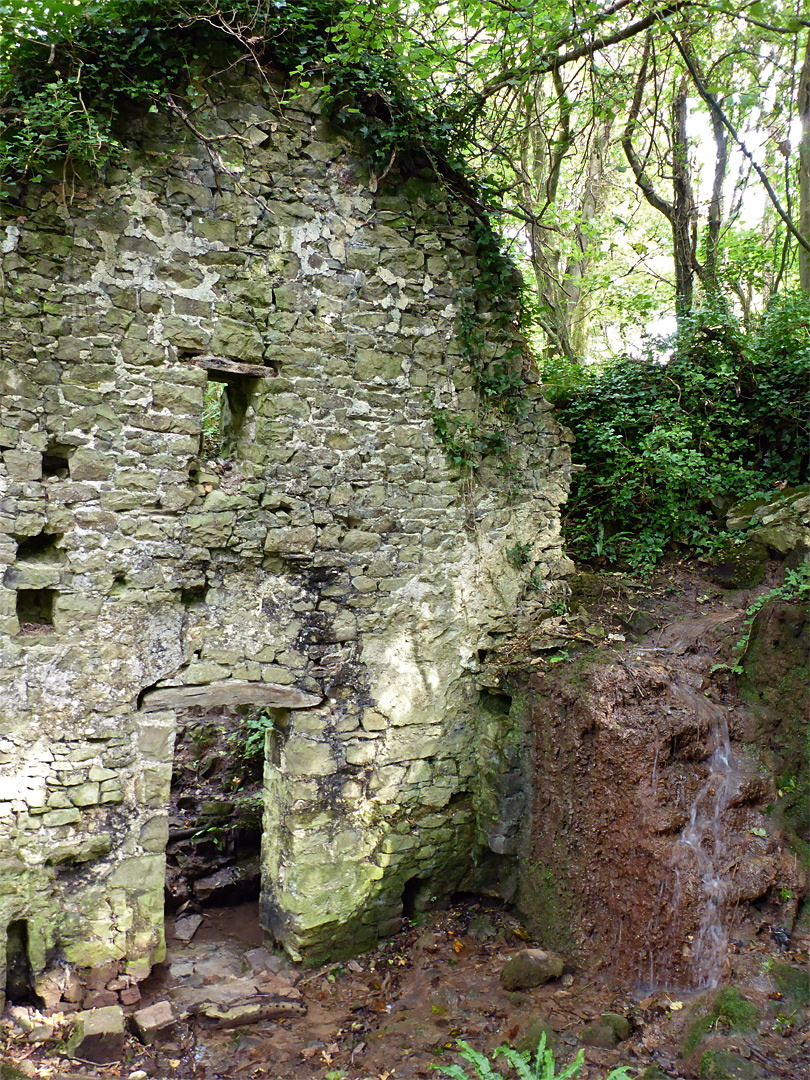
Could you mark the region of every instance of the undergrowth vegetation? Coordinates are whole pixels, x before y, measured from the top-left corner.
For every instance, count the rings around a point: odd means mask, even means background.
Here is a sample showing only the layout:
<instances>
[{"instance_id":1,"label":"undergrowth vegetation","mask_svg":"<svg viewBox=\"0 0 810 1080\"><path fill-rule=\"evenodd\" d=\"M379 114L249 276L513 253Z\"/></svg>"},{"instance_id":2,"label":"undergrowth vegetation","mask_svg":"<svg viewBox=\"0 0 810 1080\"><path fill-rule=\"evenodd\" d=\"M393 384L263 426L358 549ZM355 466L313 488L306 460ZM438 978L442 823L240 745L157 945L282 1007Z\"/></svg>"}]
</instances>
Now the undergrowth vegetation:
<instances>
[{"instance_id":1,"label":"undergrowth vegetation","mask_svg":"<svg viewBox=\"0 0 810 1080\"><path fill-rule=\"evenodd\" d=\"M574 475L565 523L568 549L576 558L622 563L634 568L653 565L673 542L704 552L722 541L722 522L729 505L743 497L805 482L807 474L810 391L810 296L786 293L778 297L755 329L747 335L728 314L696 313L675 345L672 355L653 351L641 359L619 358L602 367L584 368L560 362L546 364L543 374L545 393L557 404L559 419L575 434L574 460L583 467Z\"/></svg>"},{"instance_id":2,"label":"undergrowth vegetation","mask_svg":"<svg viewBox=\"0 0 810 1080\"><path fill-rule=\"evenodd\" d=\"M580 1048L573 1062L558 1073L551 1047L546 1045L546 1035L542 1033L535 1055L518 1051L508 1045L502 1045L493 1050L493 1059L503 1056L517 1080L573 1080L580 1075L584 1064L584 1052ZM473 1066L475 1080L505 1080L502 1074L494 1069L489 1058L475 1050L465 1041L459 1040L457 1044L457 1054ZM470 1080L470 1072L456 1063L432 1066L450 1080ZM630 1072L628 1066L622 1066L611 1071L606 1080L629 1080Z\"/></svg>"}]
</instances>

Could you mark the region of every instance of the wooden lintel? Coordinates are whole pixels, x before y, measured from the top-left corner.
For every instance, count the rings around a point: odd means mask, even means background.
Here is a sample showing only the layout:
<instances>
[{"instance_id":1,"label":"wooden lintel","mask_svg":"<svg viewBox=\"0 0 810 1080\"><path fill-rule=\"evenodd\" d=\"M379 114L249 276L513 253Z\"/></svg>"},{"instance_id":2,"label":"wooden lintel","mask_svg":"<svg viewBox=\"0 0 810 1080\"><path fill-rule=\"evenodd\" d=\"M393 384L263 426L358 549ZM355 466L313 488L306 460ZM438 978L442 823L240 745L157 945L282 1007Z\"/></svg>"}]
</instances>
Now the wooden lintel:
<instances>
[{"instance_id":1,"label":"wooden lintel","mask_svg":"<svg viewBox=\"0 0 810 1080\"><path fill-rule=\"evenodd\" d=\"M271 378L276 376L277 372L270 366L245 363L211 355L199 355L191 358L190 362L213 373L221 375L223 379L227 379L228 375L239 376L246 376L254 378Z\"/></svg>"}]
</instances>

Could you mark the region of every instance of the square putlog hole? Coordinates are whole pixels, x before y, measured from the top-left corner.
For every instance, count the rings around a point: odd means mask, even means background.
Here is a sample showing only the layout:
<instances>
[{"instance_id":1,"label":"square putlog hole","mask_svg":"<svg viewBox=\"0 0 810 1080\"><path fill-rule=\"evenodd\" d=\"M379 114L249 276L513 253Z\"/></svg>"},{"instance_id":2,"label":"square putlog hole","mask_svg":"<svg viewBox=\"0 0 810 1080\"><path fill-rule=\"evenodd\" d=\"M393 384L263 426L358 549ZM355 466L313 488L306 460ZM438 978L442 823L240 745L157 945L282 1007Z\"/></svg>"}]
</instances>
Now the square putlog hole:
<instances>
[{"instance_id":1,"label":"square putlog hole","mask_svg":"<svg viewBox=\"0 0 810 1080\"><path fill-rule=\"evenodd\" d=\"M54 632L53 619L54 599L56 595L55 589L33 589L19 588L17 592L17 616L20 626L20 632L24 634L42 634Z\"/></svg>"}]
</instances>

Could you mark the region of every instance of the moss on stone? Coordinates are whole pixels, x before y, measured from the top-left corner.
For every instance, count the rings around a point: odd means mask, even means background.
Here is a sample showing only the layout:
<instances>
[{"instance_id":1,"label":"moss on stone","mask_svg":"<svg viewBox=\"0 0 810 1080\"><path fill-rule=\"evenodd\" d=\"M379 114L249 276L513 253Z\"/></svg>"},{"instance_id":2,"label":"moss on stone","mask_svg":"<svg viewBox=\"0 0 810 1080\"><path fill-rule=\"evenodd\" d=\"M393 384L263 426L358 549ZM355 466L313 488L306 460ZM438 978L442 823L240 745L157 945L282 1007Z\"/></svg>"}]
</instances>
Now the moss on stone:
<instances>
[{"instance_id":1,"label":"moss on stone","mask_svg":"<svg viewBox=\"0 0 810 1080\"><path fill-rule=\"evenodd\" d=\"M688 1028L682 1047L683 1056L687 1057L695 1051L704 1037L712 1030L721 1030L740 1032L751 1030L759 1017L759 1010L734 987L723 987L716 992L701 999L695 1011L696 1017Z\"/></svg>"},{"instance_id":2,"label":"moss on stone","mask_svg":"<svg viewBox=\"0 0 810 1080\"><path fill-rule=\"evenodd\" d=\"M810 1005L810 971L787 964L778 963L773 965L771 972L778 989L784 998L793 1005Z\"/></svg>"},{"instance_id":3,"label":"moss on stone","mask_svg":"<svg viewBox=\"0 0 810 1080\"><path fill-rule=\"evenodd\" d=\"M705 1051L701 1057L698 1073L700 1080L755 1080L763 1075L761 1069L754 1063L728 1051L712 1049Z\"/></svg>"}]
</instances>

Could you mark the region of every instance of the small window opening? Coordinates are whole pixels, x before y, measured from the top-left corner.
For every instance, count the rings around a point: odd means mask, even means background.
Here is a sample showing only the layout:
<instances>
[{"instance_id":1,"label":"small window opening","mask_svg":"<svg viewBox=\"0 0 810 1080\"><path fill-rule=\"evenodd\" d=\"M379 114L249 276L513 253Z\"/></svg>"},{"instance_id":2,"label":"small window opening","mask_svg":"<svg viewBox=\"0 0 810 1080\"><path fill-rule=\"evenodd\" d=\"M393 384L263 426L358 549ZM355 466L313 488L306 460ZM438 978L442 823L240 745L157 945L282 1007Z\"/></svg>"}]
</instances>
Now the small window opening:
<instances>
[{"instance_id":1,"label":"small window opening","mask_svg":"<svg viewBox=\"0 0 810 1080\"><path fill-rule=\"evenodd\" d=\"M185 606L189 606L204 603L209 590L208 582L180 589L180 595L181 603Z\"/></svg>"},{"instance_id":2,"label":"small window opening","mask_svg":"<svg viewBox=\"0 0 810 1080\"><path fill-rule=\"evenodd\" d=\"M42 455L42 477L53 477L61 479L69 478L69 458L70 448L57 443L51 443Z\"/></svg>"},{"instance_id":3,"label":"small window opening","mask_svg":"<svg viewBox=\"0 0 810 1080\"><path fill-rule=\"evenodd\" d=\"M209 371L203 406L201 442L201 458L208 459L220 457L227 458L235 454L259 379L232 372L226 373Z\"/></svg>"},{"instance_id":4,"label":"small window opening","mask_svg":"<svg viewBox=\"0 0 810 1080\"><path fill-rule=\"evenodd\" d=\"M201 450L201 457L208 459L220 456L222 441L222 422L223 400L225 389L225 383L209 380L205 390L202 417Z\"/></svg>"},{"instance_id":5,"label":"small window opening","mask_svg":"<svg viewBox=\"0 0 810 1080\"><path fill-rule=\"evenodd\" d=\"M56 591L49 589L31 589L19 588L17 592L17 615L22 633L39 634L53 632L53 610Z\"/></svg>"},{"instance_id":6,"label":"small window opening","mask_svg":"<svg viewBox=\"0 0 810 1080\"><path fill-rule=\"evenodd\" d=\"M123 573L116 573L110 591L110 595L114 597L122 595L127 591L128 585L126 577Z\"/></svg>"},{"instance_id":7,"label":"small window opening","mask_svg":"<svg viewBox=\"0 0 810 1080\"><path fill-rule=\"evenodd\" d=\"M509 714L512 703L511 697L505 694L493 693L482 691L480 695L481 706L485 712L493 716L505 716Z\"/></svg>"},{"instance_id":8,"label":"small window opening","mask_svg":"<svg viewBox=\"0 0 810 1080\"><path fill-rule=\"evenodd\" d=\"M19 540L16 557L18 561L55 562L61 561L64 557L64 553L59 549L58 545L64 534L43 531L36 535Z\"/></svg>"},{"instance_id":9,"label":"small window opening","mask_svg":"<svg viewBox=\"0 0 810 1080\"><path fill-rule=\"evenodd\" d=\"M7 1001L19 1004L35 1004L38 996L34 993L28 941L28 925L26 920L13 920L7 927L5 994Z\"/></svg>"}]
</instances>

